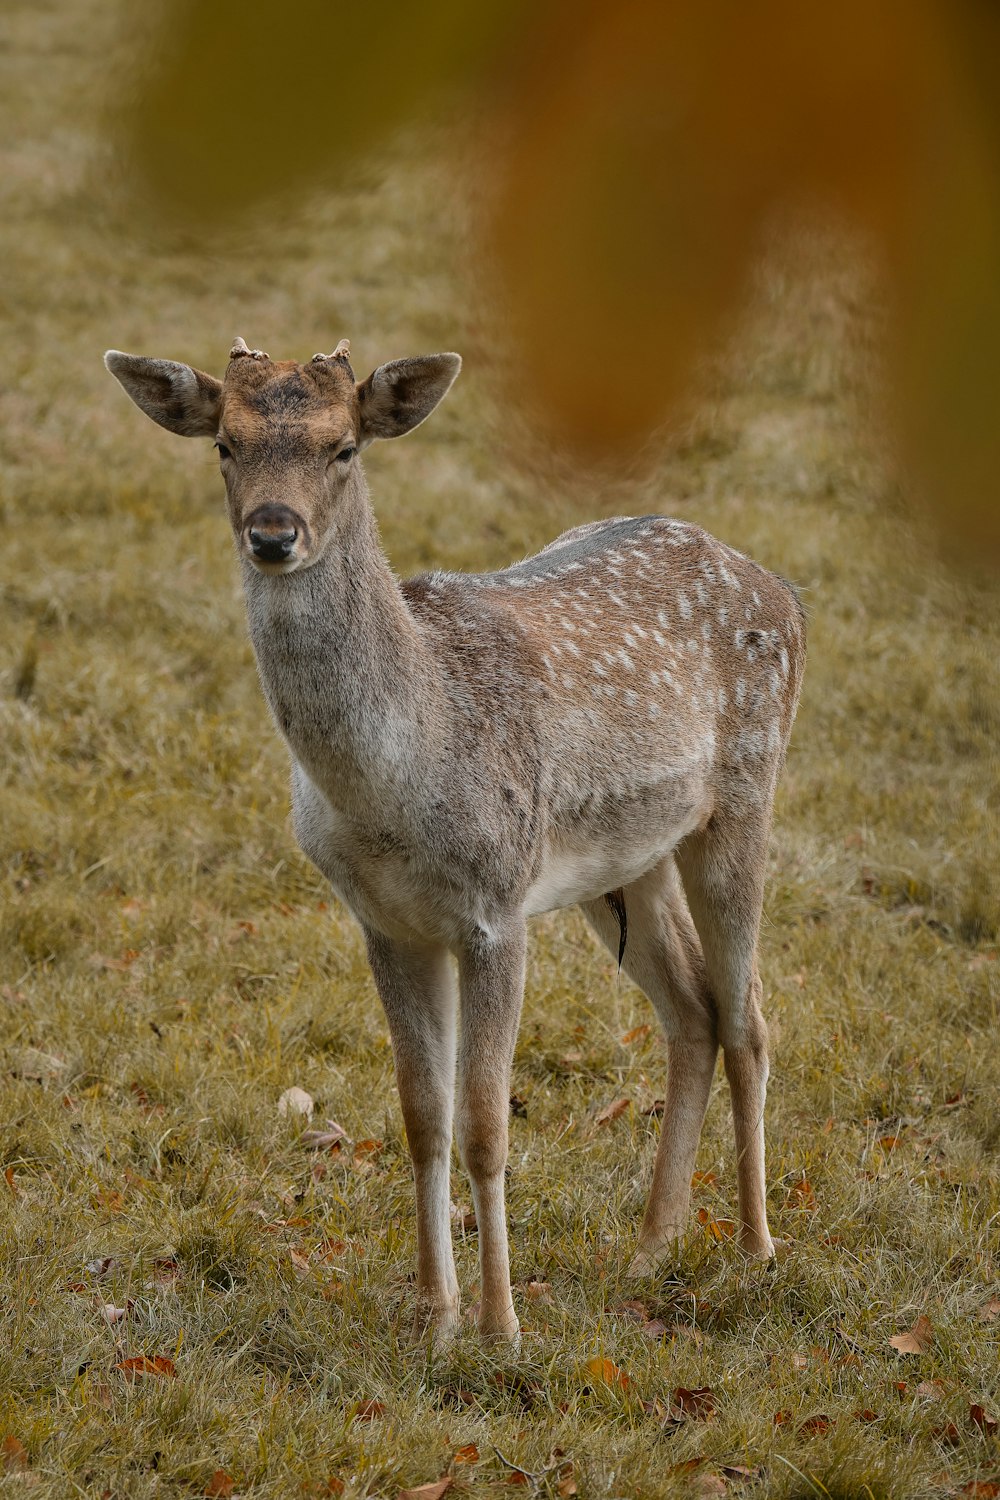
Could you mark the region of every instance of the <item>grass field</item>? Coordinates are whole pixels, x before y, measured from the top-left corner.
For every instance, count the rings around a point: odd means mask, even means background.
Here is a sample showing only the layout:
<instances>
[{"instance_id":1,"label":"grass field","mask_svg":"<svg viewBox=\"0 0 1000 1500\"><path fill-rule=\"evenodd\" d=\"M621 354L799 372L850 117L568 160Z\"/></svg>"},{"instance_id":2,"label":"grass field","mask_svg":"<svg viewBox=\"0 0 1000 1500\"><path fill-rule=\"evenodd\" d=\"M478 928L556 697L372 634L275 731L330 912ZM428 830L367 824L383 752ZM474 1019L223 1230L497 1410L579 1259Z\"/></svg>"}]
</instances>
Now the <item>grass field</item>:
<instances>
[{"instance_id":1,"label":"grass field","mask_svg":"<svg viewBox=\"0 0 1000 1500\"><path fill-rule=\"evenodd\" d=\"M467 249L463 168L446 166L447 128L402 142L340 193L318 193L295 221L257 227L223 251L134 230L132 201L99 130L103 94L129 72L123 8L87 0L24 0L0 18L0 84L10 125L0 159L3 344L0 604L1 1170L0 1492L100 1496L394 1494L451 1475L453 1494L506 1494L511 1483L557 1497L748 1494L895 1497L1000 1494L1000 1096L998 1092L998 590L940 570L881 433L879 367L886 292L851 242L821 228L774 241L731 349L715 363L690 422L656 447L639 478L582 480L554 463L533 476L491 391L497 362L472 283L457 276ZM100 366L106 345L189 360L219 374L234 333L287 358L351 338L359 369L402 354L458 347L466 372L436 419L404 443L374 450L366 464L386 547L398 571L503 564L584 518L661 509L696 521L800 583L811 619L807 682L776 815L761 962L774 1052L768 1110L771 1226L786 1242L775 1266L747 1266L729 1237L736 1192L726 1089L720 1072L699 1157L696 1212L680 1261L653 1284L625 1281L651 1167L665 1067L651 1012L571 913L536 922L515 1075L509 1206L522 1352L501 1357L467 1333L440 1357L406 1347L414 1237L410 1175L385 1029L355 926L296 848L289 827L286 759L256 685L214 456L144 423ZM452 1184L465 1304L476 1301L476 1244L458 1164ZM331 1118L347 1133L335 1149L311 1149L302 1135ZM277 1108L292 1085L316 1099L312 1122ZM910 1354L889 1341L915 1327Z\"/></svg>"}]
</instances>

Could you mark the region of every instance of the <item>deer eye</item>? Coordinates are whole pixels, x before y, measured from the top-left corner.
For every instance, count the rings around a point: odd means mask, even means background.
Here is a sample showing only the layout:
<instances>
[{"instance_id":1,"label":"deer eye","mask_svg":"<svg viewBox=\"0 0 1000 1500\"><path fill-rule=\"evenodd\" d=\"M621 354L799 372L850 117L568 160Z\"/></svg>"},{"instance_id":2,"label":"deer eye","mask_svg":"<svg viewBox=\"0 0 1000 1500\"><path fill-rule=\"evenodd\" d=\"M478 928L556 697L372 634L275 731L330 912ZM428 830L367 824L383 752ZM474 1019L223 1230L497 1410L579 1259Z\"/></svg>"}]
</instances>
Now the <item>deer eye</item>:
<instances>
[{"instance_id":1,"label":"deer eye","mask_svg":"<svg viewBox=\"0 0 1000 1500\"><path fill-rule=\"evenodd\" d=\"M335 456L335 462L345 464L353 458L357 451L356 446L348 446L338 452Z\"/></svg>"},{"instance_id":2,"label":"deer eye","mask_svg":"<svg viewBox=\"0 0 1000 1500\"><path fill-rule=\"evenodd\" d=\"M232 456L231 451L225 444L220 441L216 441L215 446L220 456L220 460L224 461Z\"/></svg>"}]
</instances>

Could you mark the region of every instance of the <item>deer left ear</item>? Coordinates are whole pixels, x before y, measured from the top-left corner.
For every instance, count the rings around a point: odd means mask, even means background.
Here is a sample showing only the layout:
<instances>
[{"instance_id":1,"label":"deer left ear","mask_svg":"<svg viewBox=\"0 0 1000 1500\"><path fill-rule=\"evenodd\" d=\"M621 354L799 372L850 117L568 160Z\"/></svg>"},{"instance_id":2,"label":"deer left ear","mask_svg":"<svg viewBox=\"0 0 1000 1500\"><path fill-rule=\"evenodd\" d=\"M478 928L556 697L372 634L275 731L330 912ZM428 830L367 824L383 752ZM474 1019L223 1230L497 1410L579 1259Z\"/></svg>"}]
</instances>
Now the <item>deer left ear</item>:
<instances>
[{"instance_id":1,"label":"deer left ear","mask_svg":"<svg viewBox=\"0 0 1000 1500\"><path fill-rule=\"evenodd\" d=\"M159 425L176 434L189 437L216 436L222 389L222 383L210 375L178 362L132 355L109 349L104 357L105 366L115 377L135 404Z\"/></svg>"},{"instance_id":2,"label":"deer left ear","mask_svg":"<svg viewBox=\"0 0 1000 1500\"><path fill-rule=\"evenodd\" d=\"M374 439L398 437L410 431L426 419L447 393L460 371L462 362L458 353L443 353L397 360L380 366L357 387L361 418L360 446L365 446Z\"/></svg>"}]
</instances>

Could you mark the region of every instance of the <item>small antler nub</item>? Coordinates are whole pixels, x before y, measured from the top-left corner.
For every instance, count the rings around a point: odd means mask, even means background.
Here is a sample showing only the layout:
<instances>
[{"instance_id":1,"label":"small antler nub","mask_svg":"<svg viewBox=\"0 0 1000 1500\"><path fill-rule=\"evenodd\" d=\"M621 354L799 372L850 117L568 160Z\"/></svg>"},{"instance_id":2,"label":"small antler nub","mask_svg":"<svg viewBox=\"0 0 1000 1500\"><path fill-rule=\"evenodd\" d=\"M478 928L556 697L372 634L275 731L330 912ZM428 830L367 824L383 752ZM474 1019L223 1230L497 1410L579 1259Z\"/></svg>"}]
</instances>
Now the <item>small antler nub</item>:
<instances>
[{"instance_id":1,"label":"small antler nub","mask_svg":"<svg viewBox=\"0 0 1000 1500\"><path fill-rule=\"evenodd\" d=\"M257 361L271 358L266 352L258 349L250 349L242 337L238 336L235 341L230 352L230 361L243 357L248 357Z\"/></svg>"},{"instance_id":2,"label":"small antler nub","mask_svg":"<svg viewBox=\"0 0 1000 1500\"><path fill-rule=\"evenodd\" d=\"M342 360L349 363L350 357L350 341L346 339L341 339L335 349L330 354L318 353L314 354L311 362L318 363L333 359Z\"/></svg>"}]
</instances>

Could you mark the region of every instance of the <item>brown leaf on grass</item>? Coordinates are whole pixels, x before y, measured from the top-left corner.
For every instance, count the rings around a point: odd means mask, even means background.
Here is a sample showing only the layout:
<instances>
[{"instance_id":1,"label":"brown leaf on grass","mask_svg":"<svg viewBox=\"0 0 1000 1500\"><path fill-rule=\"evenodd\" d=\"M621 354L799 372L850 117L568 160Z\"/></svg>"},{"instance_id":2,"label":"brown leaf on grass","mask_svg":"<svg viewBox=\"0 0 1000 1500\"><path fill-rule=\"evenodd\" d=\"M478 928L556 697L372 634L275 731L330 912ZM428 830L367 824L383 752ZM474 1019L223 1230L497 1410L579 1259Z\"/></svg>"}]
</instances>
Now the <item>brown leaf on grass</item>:
<instances>
[{"instance_id":1,"label":"brown leaf on grass","mask_svg":"<svg viewBox=\"0 0 1000 1500\"><path fill-rule=\"evenodd\" d=\"M4 1470L8 1472L18 1472L26 1469L29 1461L27 1450L17 1437L13 1435L7 1435L0 1446L0 1461Z\"/></svg>"},{"instance_id":2,"label":"brown leaf on grass","mask_svg":"<svg viewBox=\"0 0 1000 1500\"><path fill-rule=\"evenodd\" d=\"M5 1169L4 1176L7 1185L11 1193L14 1197L18 1197L18 1191L15 1180L15 1175L13 1166L9 1166Z\"/></svg>"},{"instance_id":3,"label":"brown leaf on grass","mask_svg":"<svg viewBox=\"0 0 1000 1500\"><path fill-rule=\"evenodd\" d=\"M97 1193L92 1195L90 1200L92 1207L113 1214L121 1213L124 1208L124 1199L122 1194L119 1190L102 1187Z\"/></svg>"},{"instance_id":4,"label":"brown leaf on grass","mask_svg":"<svg viewBox=\"0 0 1000 1500\"><path fill-rule=\"evenodd\" d=\"M644 1302L634 1299L625 1299L615 1303L610 1309L611 1313L623 1315L630 1321L643 1325L649 1320L649 1309Z\"/></svg>"},{"instance_id":5,"label":"brown leaf on grass","mask_svg":"<svg viewBox=\"0 0 1000 1500\"><path fill-rule=\"evenodd\" d=\"M301 1277L310 1274L311 1266L309 1254L300 1248L292 1246L289 1250L290 1260L297 1274Z\"/></svg>"},{"instance_id":6,"label":"brown leaf on grass","mask_svg":"<svg viewBox=\"0 0 1000 1500\"><path fill-rule=\"evenodd\" d=\"M356 1169L372 1171L384 1147L384 1142L380 1139L369 1138L357 1142L354 1147L353 1162Z\"/></svg>"},{"instance_id":7,"label":"brown leaf on grass","mask_svg":"<svg viewBox=\"0 0 1000 1500\"><path fill-rule=\"evenodd\" d=\"M791 1411L787 1409L783 1409L775 1412L772 1419L774 1426L784 1425L791 1421L792 1417Z\"/></svg>"},{"instance_id":8,"label":"brown leaf on grass","mask_svg":"<svg viewBox=\"0 0 1000 1500\"><path fill-rule=\"evenodd\" d=\"M166 1356L152 1356L140 1355L127 1358L117 1363L114 1368L120 1371L130 1384L146 1378L175 1378L177 1373L173 1360Z\"/></svg>"},{"instance_id":9,"label":"brown leaf on grass","mask_svg":"<svg viewBox=\"0 0 1000 1500\"><path fill-rule=\"evenodd\" d=\"M649 1035L652 1029L650 1023L643 1023L631 1029L622 1036L621 1041L623 1045L631 1045L643 1039Z\"/></svg>"},{"instance_id":10,"label":"brown leaf on grass","mask_svg":"<svg viewBox=\"0 0 1000 1500\"><path fill-rule=\"evenodd\" d=\"M971 1420L986 1436L995 1436L998 1428L998 1419L989 1413L979 1404L971 1403L969 1409L969 1415Z\"/></svg>"},{"instance_id":11,"label":"brown leaf on grass","mask_svg":"<svg viewBox=\"0 0 1000 1500\"><path fill-rule=\"evenodd\" d=\"M996 1297L992 1297L977 1310L977 1317L979 1321L994 1321L1000 1314L1000 1298Z\"/></svg>"},{"instance_id":12,"label":"brown leaf on grass","mask_svg":"<svg viewBox=\"0 0 1000 1500\"><path fill-rule=\"evenodd\" d=\"M712 1471L708 1471L694 1475L690 1486L692 1494L699 1497L708 1497L724 1495L727 1493L727 1485L721 1475Z\"/></svg>"},{"instance_id":13,"label":"brown leaf on grass","mask_svg":"<svg viewBox=\"0 0 1000 1500\"><path fill-rule=\"evenodd\" d=\"M870 1409L862 1409L852 1413L854 1419L860 1422L867 1424L873 1423L881 1420L878 1414Z\"/></svg>"},{"instance_id":14,"label":"brown leaf on grass","mask_svg":"<svg viewBox=\"0 0 1000 1500\"><path fill-rule=\"evenodd\" d=\"M1000 1495L1000 1480L977 1480L970 1481L958 1490L958 1495L973 1497L973 1500L996 1500Z\"/></svg>"},{"instance_id":15,"label":"brown leaf on grass","mask_svg":"<svg viewBox=\"0 0 1000 1500\"><path fill-rule=\"evenodd\" d=\"M763 1469L761 1465L749 1466L738 1464L727 1465L723 1463L720 1467L721 1474L727 1479L737 1483L757 1483L763 1476Z\"/></svg>"},{"instance_id":16,"label":"brown leaf on grass","mask_svg":"<svg viewBox=\"0 0 1000 1500\"><path fill-rule=\"evenodd\" d=\"M665 1111L665 1100L659 1097L643 1108L642 1113L645 1117L652 1118L662 1118Z\"/></svg>"},{"instance_id":17,"label":"brown leaf on grass","mask_svg":"<svg viewBox=\"0 0 1000 1500\"><path fill-rule=\"evenodd\" d=\"M465 1204L458 1204L452 1203L449 1207L450 1218L453 1224L464 1232L472 1233L478 1231L478 1223L474 1210Z\"/></svg>"},{"instance_id":18,"label":"brown leaf on grass","mask_svg":"<svg viewBox=\"0 0 1000 1500\"><path fill-rule=\"evenodd\" d=\"M672 1393L672 1409L670 1415L676 1419L685 1419L709 1421L713 1418L715 1410L715 1399L714 1392L710 1387L692 1388L676 1387Z\"/></svg>"},{"instance_id":19,"label":"brown leaf on grass","mask_svg":"<svg viewBox=\"0 0 1000 1500\"><path fill-rule=\"evenodd\" d=\"M952 1447L960 1444L961 1436L955 1423L950 1421L932 1430L932 1437L944 1446Z\"/></svg>"},{"instance_id":20,"label":"brown leaf on grass","mask_svg":"<svg viewBox=\"0 0 1000 1500\"><path fill-rule=\"evenodd\" d=\"M585 1367L586 1373L595 1381L600 1384L614 1385L626 1390L630 1384L630 1378L628 1374L611 1360L598 1356L588 1361Z\"/></svg>"},{"instance_id":21,"label":"brown leaf on grass","mask_svg":"<svg viewBox=\"0 0 1000 1500\"><path fill-rule=\"evenodd\" d=\"M947 1390L945 1382L939 1379L922 1380L915 1388L914 1394L927 1400L943 1400Z\"/></svg>"},{"instance_id":22,"label":"brown leaf on grass","mask_svg":"<svg viewBox=\"0 0 1000 1500\"><path fill-rule=\"evenodd\" d=\"M532 1280L525 1284L524 1290L527 1301L551 1306L553 1300L551 1294L551 1284L546 1282Z\"/></svg>"},{"instance_id":23,"label":"brown leaf on grass","mask_svg":"<svg viewBox=\"0 0 1000 1500\"><path fill-rule=\"evenodd\" d=\"M223 1469L217 1469L210 1478L203 1492L206 1497L212 1497L212 1500L226 1500L234 1494L235 1482L231 1476Z\"/></svg>"},{"instance_id":24,"label":"brown leaf on grass","mask_svg":"<svg viewBox=\"0 0 1000 1500\"><path fill-rule=\"evenodd\" d=\"M473 1441L461 1447L453 1454L452 1464L460 1464L477 1463L480 1459L480 1454L477 1446Z\"/></svg>"},{"instance_id":25,"label":"brown leaf on grass","mask_svg":"<svg viewBox=\"0 0 1000 1500\"><path fill-rule=\"evenodd\" d=\"M695 1171L692 1176L691 1181L691 1187L696 1188L700 1186L710 1187L715 1185L717 1180L715 1172L707 1170L705 1171Z\"/></svg>"},{"instance_id":26,"label":"brown leaf on grass","mask_svg":"<svg viewBox=\"0 0 1000 1500\"><path fill-rule=\"evenodd\" d=\"M933 1326L925 1315L921 1315L907 1332L890 1337L889 1344L901 1354L922 1354L927 1352L934 1342Z\"/></svg>"},{"instance_id":27,"label":"brown leaf on grass","mask_svg":"<svg viewBox=\"0 0 1000 1500\"><path fill-rule=\"evenodd\" d=\"M405 1489L400 1489L397 1500L440 1500L454 1482L452 1476L445 1476L436 1481Z\"/></svg>"},{"instance_id":28,"label":"brown leaf on grass","mask_svg":"<svg viewBox=\"0 0 1000 1500\"><path fill-rule=\"evenodd\" d=\"M705 1228L707 1236L716 1241L723 1241L734 1237L737 1227L735 1221L726 1219L716 1220L706 1208L700 1208L697 1213L697 1219Z\"/></svg>"},{"instance_id":29,"label":"brown leaf on grass","mask_svg":"<svg viewBox=\"0 0 1000 1500\"><path fill-rule=\"evenodd\" d=\"M902 1136L893 1134L880 1137L877 1142L878 1145L884 1153L889 1154L896 1150L898 1146L902 1143Z\"/></svg>"},{"instance_id":30,"label":"brown leaf on grass","mask_svg":"<svg viewBox=\"0 0 1000 1500\"><path fill-rule=\"evenodd\" d=\"M826 1413L818 1413L804 1420L797 1428L797 1435L805 1437L823 1435L828 1432L833 1424L832 1420Z\"/></svg>"},{"instance_id":31,"label":"brown leaf on grass","mask_svg":"<svg viewBox=\"0 0 1000 1500\"><path fill-rule=\"evenodd\" d=\"M556 1491L561 1500L570 1500L577 1495L578 1489L575 1478L575 1470L573 1460L568 1460L558 1468L556 1483Z\"/></svg>"},{"instance_id":32,"label":"brown leaf on grass","mask_svg":"<svg viewBox=\"0 0 1000 1500\"><path fill-rule=\"evenodd\" d=\"M299 1144L311 1150L322 1150L339 1149L339 1143L349 1139L345 1130L338 1122L329 1119L325 1122L326 1128L322 1130L308 1130L303 1132L299 1138Z\"/></svg>"},{"instance_id":33,"label":"brown leaf on grass","mask_svg":"<svg viewBox=\"0 0 1000 1500\"><path fill-rule=\"evenodd\" d=\"M386 1409L383 1403L374 1399L365 1399L358 1403L353 1414L353 1420L357 1422L363 1422L376 1420L382 1418L385 1414Z\"/></svg>"},{"instance_id":34,"label":"brown leaf on grass","mask_svg":"<svg viewBox=\"0 0 1000 1500\"><path fill-rule=\"evenodd\" d=\"M595 1125L601 1126L611 1123L619 1118L629 1109L631 1101L625 1097L621 1097L608 1104L597 1113L594 1120Z\"/></svg>"},{"instance_id":35,"label":"brown leaf on grass","mask_svg":"<svg viewBox=\"0 0 1000 1500\"><path fill-rule=\"evenodd\" d=\"M117 958L95 953L91 955L89 962L91 967L101 970L109 970L119 972L127 972L135 961L140 955L138 950L126 949L121 957Z\"/></svg>"},{"instance_id":36,"label":"brown leaf on grass","mask_svg":"<svg viewBox=\"0 0 1000 1500\"><path fill-rule=\"evenodd\" d=\"M813 1213L817 1211L817 1203L813 1189L807 1179L803 1177L789 1188L786 1196L785 1205L786 1209L803 1211Z\"/></svg>"}]
</instances>

